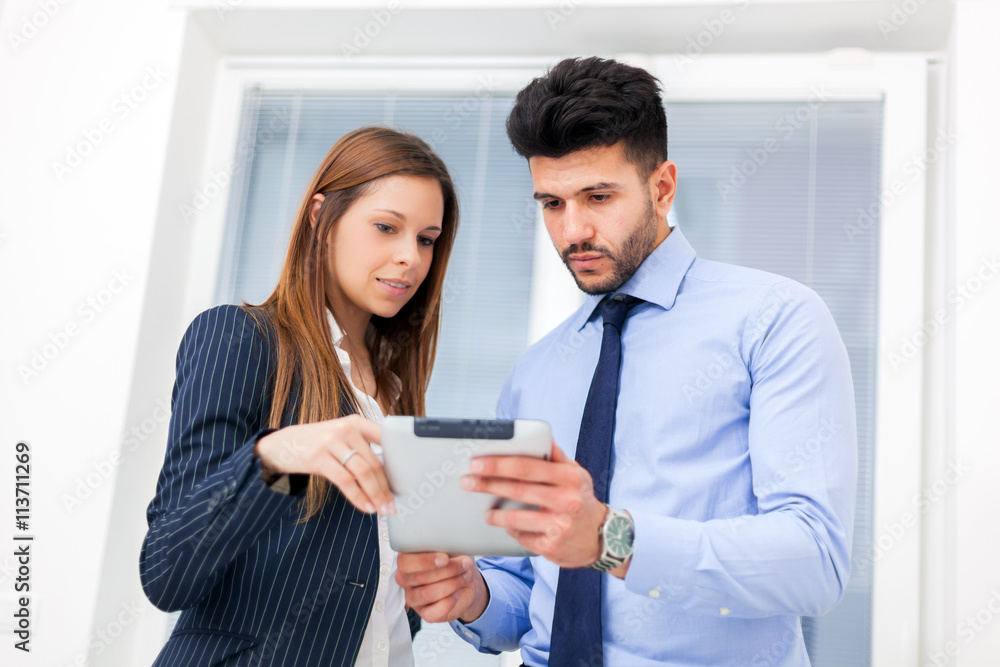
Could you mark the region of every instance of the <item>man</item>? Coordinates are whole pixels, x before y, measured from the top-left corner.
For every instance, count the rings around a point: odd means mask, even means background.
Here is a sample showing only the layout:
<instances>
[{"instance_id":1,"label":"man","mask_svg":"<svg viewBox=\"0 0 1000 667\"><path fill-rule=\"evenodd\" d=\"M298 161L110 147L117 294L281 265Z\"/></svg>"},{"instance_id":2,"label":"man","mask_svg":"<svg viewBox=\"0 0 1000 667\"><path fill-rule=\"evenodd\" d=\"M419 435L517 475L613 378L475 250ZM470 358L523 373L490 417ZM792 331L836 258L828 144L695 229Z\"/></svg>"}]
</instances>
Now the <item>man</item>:
<instances>
[{"instance_id":1,"label":"man","mask_svg":"<svg viewBox=\"0 0 1000 667\"><path fill-rule=\"evenodd\" d=\"M646 71L605 59L565 60L521 91L506 125L514 148L527 160L548 233L581 289L590 295L578 311L523 354L507 379L497 406L499 418L539 418L551 423L555 443L551 462L519 457L476 458L465 488L538 505L539 510L494 510L487 522L503 527L538 557L473 559L432 553L400 555L398 578L409 604L429 622L451 621L457 633L483 652L520 649L526 665L789 665L808 665L799 616L824 614L841 599L849 577L857 462L854 399L848 357L829 311L813 291L781 276L699 259L680 231L665 222L676 190L676 166L667 159L666 120L656 80Z\"/></svg>"}]
</instances>

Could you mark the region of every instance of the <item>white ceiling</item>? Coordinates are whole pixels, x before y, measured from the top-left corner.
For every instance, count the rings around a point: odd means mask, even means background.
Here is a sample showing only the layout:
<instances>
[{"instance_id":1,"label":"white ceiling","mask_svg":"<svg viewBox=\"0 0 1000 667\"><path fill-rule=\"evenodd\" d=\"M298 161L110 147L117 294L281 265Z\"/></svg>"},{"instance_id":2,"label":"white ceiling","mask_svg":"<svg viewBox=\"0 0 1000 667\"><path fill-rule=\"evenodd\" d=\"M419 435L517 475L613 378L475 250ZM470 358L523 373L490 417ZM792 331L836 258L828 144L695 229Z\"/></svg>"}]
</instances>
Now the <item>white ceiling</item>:
<instances>
[{"instance_id":1,"label":"white ceiling","mask_svg":"<svg viewBox=\"0 0 1000 667\"><path fill-rule=\"evenodd\" d=\"M765 0L708 2L701 0L602 2L521 0L512 3L447 0L399 0L399 10L384 27L369 25L375 35L361 52L365 56L468 56L561 55L685 52L700 35L709 53L821 52L840 47L856 47L879 51L936 51L945 49L954 5L947 0L831 0ZM190 9L222 53L234 55L342 56L342 45L353 45L357 31L373 21L373 12L381 10L385 19L390 1L347 0L328 9L305 8L289 9L288 5L260 0L190 0L174 3L174 7ZM323 3L317 0L297 4L312 7ZM710 34L706 21L720 34ZM905 13L902 4L915 11Z\"/></svg>"}]
</instances>

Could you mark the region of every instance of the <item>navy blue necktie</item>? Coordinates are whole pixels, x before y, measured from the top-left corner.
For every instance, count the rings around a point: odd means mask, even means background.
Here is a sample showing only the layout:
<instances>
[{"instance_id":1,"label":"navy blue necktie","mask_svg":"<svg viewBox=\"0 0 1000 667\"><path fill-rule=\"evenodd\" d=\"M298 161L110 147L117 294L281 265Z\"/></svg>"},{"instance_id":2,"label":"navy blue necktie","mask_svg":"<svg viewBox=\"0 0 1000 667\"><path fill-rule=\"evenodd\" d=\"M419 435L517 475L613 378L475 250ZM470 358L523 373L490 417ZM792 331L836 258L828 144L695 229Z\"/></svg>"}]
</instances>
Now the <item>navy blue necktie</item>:
<instances>
[{"instance_id":1,"label":"navy blue necktie","mask_svg":"<svg viewBox=\"0 0 1000 667\"><path fill-rule=\"evenodd\" d=\"M626 295L617 294L603 300L595 310L603 318L603 337L599 359L589 391L581 423L576 452L576 460L589 471L593 479L595 496L602 502L607 502L610 473L610 463L615 424L621 354L621 328L630 308L640 301ZM601 591L602 573L588 568L576 569L560 569L551 634L549 667L599 667L603 665L603 645L601 615Z\"/></svg>"}]
</instances>

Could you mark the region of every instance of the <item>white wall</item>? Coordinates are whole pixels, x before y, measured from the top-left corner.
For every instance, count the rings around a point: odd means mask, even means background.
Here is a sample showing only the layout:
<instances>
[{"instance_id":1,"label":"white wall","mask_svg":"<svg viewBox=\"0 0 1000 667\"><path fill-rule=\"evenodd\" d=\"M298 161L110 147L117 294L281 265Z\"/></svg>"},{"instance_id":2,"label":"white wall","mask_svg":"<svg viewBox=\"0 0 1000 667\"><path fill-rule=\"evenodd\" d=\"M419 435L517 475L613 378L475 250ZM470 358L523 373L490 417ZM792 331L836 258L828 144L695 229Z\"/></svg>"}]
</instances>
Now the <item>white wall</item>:
<instances>
[{"instance_id":1,"label":"white wall","mask_svg":"<svg viewBox=\"0 0 1000 667\"><path fill-rule=\"evenodd\" d=\"M962 301L956 303L948 353L952 371L947 383L945 447L949 457L969 468L948 499L946 523L952 528L937 547L945 552L944 564L952 591L943 620L945 645L929 650L956 654L953 664L963 667L997 664L1000 654L1000 567L997 556L1000 545L1000 524L996 513L1000 472L1000 436L995 422L1000 401L1000 345L1000 217L997 213L997 158L1000 153L1000 132L995 111L1000 105L997 83L1000 70L1000 48L993 27L1000 25L1000 3L974 0L959 0L950 45L950 110L959 139L955 145L949 207L952 236L946 288L966 291Z\"/></svg>"},{"instance_id":2,"label":"white wall","mask_svg":"<svg viewBox=\"0 0 1000 667\"><path fill-rule=\"evenodd\" d=\"M138 547L145 529L144 514L162 458L165 418L156 401L169 402L176 344L191 314L184 299L192 230L181 221L177 206L199 188L218 57L227 53L338 54L338 46L384 2L359 0L337 15L282 11L283 2L211 0L182 3L97 0L5 0L0 10L0 283L11 306L0 332L0 487L0 514L11 522L0 533L0 664L69 665L92 648L89 665L148 665L163 631L163 615L145 603L137 580ZM959 135L927 200L941 214L928 216L928 256L926 315L932 315L957 285L973 289L977 271L985 271L982 286L925 345L925 401L923 465L926 487L941 479L951 460L971 467L921 519L922 621L915 638L892 627L879 628L890 640L881 667L919 648L919 665L993 666L1000 651L1000 620L987 607L1000 581L995 554L1000 536L993 514L1000 451L992 420L998 401L1000 280L985 279L987 262L1000 252L1000 225L994 212L1000 130L995 123L1000 47L993 33L1000 22L1000 3L984 0L937 1L885 2L799 2L756 2L709 47L713 52L823 50L837 46L944 51L943 114ZM704 24L735 3L680 0L621 10L613 3L519 1L520 10L489 3L413 0L366 55L438 51L546 54L684 51ZM32 446L32 612L31 656L12 650L13 636L2 631L13 610L13 445L22 438ZM61 178L52 167L82 142L97 145ZM18 374L36 352L49 356L26 381ZM984 609L982 630L962 623ZM108 645L95 632L117 634L119 622L128 626ZM67 496L88 494L77 506L66 508ZM484 26L511 26L511 30L482 34ZM299 7L347 6L318 0ZM324 16L320 30L306 29Z\"/></svg>"},{"instance_id":3,"label":"white wall","mask_svg":"<svg viewBox=\"0 0 1000 667\"><path fill-rule=\"evenodd\" d=\"M143 425L129 414L141 320L149 304L145 297L177 82L184 14L166 9L166 2L39 2L10 0L4 4L0 25L0 79L4 101L0 108L0 281L8 306L2 333L3 364L0 374L0 435L3 530L0 565L13 563L13 446L19 438L32 446L30 533L36 536L31 563L32 637L30 657L14 650L11 634L0 634L0 664L67 665L86 653L93 624L108 625L127 607L143 615L147 605L134 587L95 612L102 560L105 556L112 499L122 468L111 459L122 451L126 430ZM137 579L137 542L117 543L114 549L129 556L130 566L117 574L122 580ZM4 622L14 594L10 573L0 573ZM69 150L87 153L60 171L52 165L66 162ZM37 351L37 372L22 380L19 367L30 367ZM150 437L136 451L162 449L162 445ZM63 501L77 490L83 498L69 510ZM143 418L153 415L156 406L150 401ZM169 399L169 386L156 394ZM128 624L134 613L120 616Z\"/></svg>"}]
</instances>

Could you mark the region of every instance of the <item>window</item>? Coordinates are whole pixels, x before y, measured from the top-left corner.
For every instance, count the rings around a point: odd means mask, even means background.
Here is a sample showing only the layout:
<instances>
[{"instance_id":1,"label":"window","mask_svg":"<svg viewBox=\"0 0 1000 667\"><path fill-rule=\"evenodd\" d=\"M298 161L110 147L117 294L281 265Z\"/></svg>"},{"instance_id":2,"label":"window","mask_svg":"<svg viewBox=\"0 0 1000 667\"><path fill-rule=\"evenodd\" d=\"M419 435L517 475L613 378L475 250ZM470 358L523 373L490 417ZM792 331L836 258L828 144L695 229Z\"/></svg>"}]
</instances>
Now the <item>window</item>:
<instances>
[{"instance_id":1,"label":"window","mask_svg":"<svg viewBox=\"0 0 1000 667\"><path fill-rule=\"evenodd\" d=\"M257 89L246 96L241 144L255 148L247 153L247 176L231 208L229 231L234 251L229 272L220 279L220 300L259 303L268 297L276 283L298 206L316 168L331 146L348 131L365 125L382 124L419 135L434 147L448 165L460 199L462 219L450 262L443 297L443 324L427 405L428 414L459 417L492 417L502 381L527 342L535 217L524 215L526 201L532 206L530 175L507 141L503 123L514 99L508 95L459 93L335 94L319 92L263 92Z\"/></svg>"}]
</instances>

